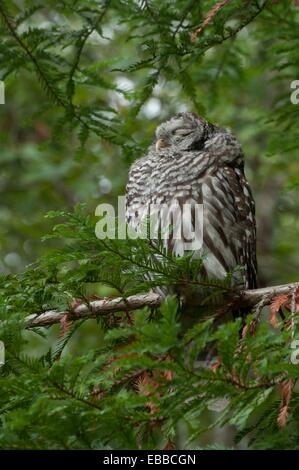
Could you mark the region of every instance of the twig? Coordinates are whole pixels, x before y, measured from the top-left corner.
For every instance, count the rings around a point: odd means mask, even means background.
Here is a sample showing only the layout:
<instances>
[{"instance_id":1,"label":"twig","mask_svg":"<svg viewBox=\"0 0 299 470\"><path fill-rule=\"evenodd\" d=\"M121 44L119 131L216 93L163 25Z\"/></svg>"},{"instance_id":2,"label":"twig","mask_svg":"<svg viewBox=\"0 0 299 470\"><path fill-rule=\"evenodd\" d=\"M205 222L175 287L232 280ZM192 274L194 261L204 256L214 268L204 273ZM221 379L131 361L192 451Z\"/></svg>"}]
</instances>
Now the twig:
<instances>
[{"instance_id":1,"label":"twig","mask_svg":"<svg viewBox=\"0 0 299 470\"><path fill-rule=\"evenodd\" d=\"M267 297L262 297L262 298L254 307L253 311L254 317L250 325L250 331L252 335L255 334L257 327L260 321L262 316L262 312L264 307L269 304L268 301Z\"/></svg>"},{"instance_id":2,"label":"twig","mask_svg":"<svg viewBox=\"0 0 299 470\"><path fill-rule=\"evenodd\" d=\"M239 24L235 29L231 29L227 34L222 37L221 41L217 41L217 43L221 43L231 38L236 36L242 29L250 23L260 14L270 0L266 0L259 6L258 6L256 11L252 15L248 17ZM211 19L215 16L217 12L221 9L227 4L229 0L225 0L227 1L220 2L214 6L215 7L209 12L207 17L203 24L196 30L192 33L192 42L194 42L201 33L204 28L210 23ZM214 9L217 7L215 11ZM220 8L219 6L220 3Z\"/></svg>"},{"instance_id":3,"label":"twig","mask_svg":"<svg viewBox=\"0 0 299 470\"><path fill-rule=\"evenodd\" d=\"M291 303L291 333L292 339L294 339L296 322L296 310L297 312L296 298L298 290L299 284L297 284L299 283L295 284L292 290Z\"/></svg>"},{"instance_id":4,"label":"twig","mask_svg":"<svg viewBox=\"0 0 299 470\"><path fill-rule=\"evenodd\" d=\"M99 15L94 24L87 28L82 36L76 45L77 47L77 53L70 71L70 76L69 74L67 85L67 89L71 87L73 82L73 78L75 73L78 68L83 51L86 43L91 34L96 30L102 21L104 17L111 2L111 0L107 0L105 5L102 11ZM71 94L70 99L70 106L73 107L73 103L72 99L73 97Z\"/></svg>"},{"instance_id":5,"label":"twig","mask_svg":"<svg viewBox=\"0 0 299 470\"><path fill-rule=\"evenodd\" d=\"M208 13L204 21L201 26L197 29L195 31L192 35L192 41L195 41L198 36L200 35L203 30L211 21L220 9L221 10L228 2L229 4L230 0L224 0L216 3Z\"/></svg>"}]
</instances>

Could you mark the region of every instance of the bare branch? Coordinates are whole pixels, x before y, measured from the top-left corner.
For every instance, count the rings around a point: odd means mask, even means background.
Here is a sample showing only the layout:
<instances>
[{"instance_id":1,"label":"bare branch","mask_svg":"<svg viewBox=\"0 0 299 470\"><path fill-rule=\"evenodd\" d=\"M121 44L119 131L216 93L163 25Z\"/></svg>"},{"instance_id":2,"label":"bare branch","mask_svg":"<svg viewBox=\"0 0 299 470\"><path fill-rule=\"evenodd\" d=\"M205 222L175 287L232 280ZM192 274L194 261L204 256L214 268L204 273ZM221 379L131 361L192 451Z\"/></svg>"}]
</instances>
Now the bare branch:
<instances>
[{"instance_id":1,"label":"bare branch","mask_svg":"<svg viewBox=\"0 0 299 470\"><path fill-rule=\"evenodd\" d=\"M257 305L260 301L264 300L264 305L269 305L274 297L280 295L287 294L291 294L294 289L298 288L299 283L293 283L289 284L274 286L251 290L242 291L240 295L241 302L249 306L253 306Z\"/></svg>"},{"instance_id":2,"label":"bare branch","mask_svg":"<svg viewBox=\"0 0 299 470\"><path fill-rule=\"evenodd\" d=\"M82 303L77 306L71 311L66 311L60 312L52 310L44 312L40 314L33 314L27 317L27 328L47 326L60 322L65 315L69 315L70 320L77 320L88 317L89 318L106 315L117 312L122 311L134 310L146 307L155 308L161 304L162 299L159 295L152 292L146 294L134 295L127 298L120 297L116 298L105 298L100 300L90 301L89 304Z\"/></svg>"},{"instance_id":3,"label":"bare branch","mask_svg":"<svg viewBox=\"0 0 299 470\"><path fill-rule=\"evenodd\" d=\"M93 318L100 316L108 315L112 313L124 311L125 312L143 308L145 307L156 308L160 306L163 300L163 297L153 292L145 294L134 295L127 298L120 297L116 298L104 298L100 300L89 301L89 304L83 303L76 306L73 310L60 312L52 310L37 314L33 314L27 317L27 328L41 327L48 326L60 322L65 315L68 315L70 320L73 321L85 318ZM298 288L299 283L292 283L283 285L266 287L258 289L241 291L238 298L238 302L242 305L252 307L259 306L263 307L270 304L272 299L276 296L284 294L291 294L294 290Z\"/></svg>"}]
</instances>

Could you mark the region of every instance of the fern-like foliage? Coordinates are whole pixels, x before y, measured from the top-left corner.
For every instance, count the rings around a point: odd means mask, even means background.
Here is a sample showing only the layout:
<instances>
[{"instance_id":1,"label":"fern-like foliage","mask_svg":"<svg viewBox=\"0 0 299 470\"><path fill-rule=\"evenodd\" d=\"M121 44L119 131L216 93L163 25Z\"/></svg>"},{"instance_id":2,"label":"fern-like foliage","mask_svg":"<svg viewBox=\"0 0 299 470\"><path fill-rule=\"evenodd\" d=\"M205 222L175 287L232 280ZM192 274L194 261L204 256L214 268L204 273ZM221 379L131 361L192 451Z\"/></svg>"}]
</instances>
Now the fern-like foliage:
<instances>
[{"instance_id":1,"label":"fern-like foliage","mask_svg":"<svg viewBox=\"0 0 299 470\"><path fill-rule=\"evenodd\" d=\"M98 240L94 235L95 220L79 205L74 213L50 213L51 217L61 217L63 222L55 226L51 237L60 237L69 243L61 250L54 249L22 275L2 277L1 334L6 347L6 363L1 369L1 448L121 448L141 449L162 448L177 439L178 423L185 423L189 430L187 440L182 444L186 448L195 448L202 434L213 426L223 427L229 424L236 426L236 443L249 434L252 447L278 448L281 444L276 435L281 435L283 445L292 448L297 440L292 434L287 443L285 430L278 432L278 419L284 397L281 387L288 380L295 384L299 368L290 362L291 331L284 329L278 334L266 320L252 334L251 327L253 318L250 314L244 323L241 319L224 323L215 329L213 319L203 320L208 307L195 308L196 319L186 328L177 296L168 296L159 309L122 312L100 316L98 320L62 321L56 332L38 328L26 333L26 317L31 313L49 310L71 310L73 299L88 305L91 292L100 296L109 288L110 295L126 296L145 292L156 285L192 287L196 280L204 301L209 296L231 290L230 280L216 281L201 279L199 275L200 264L197 260L194 267L190 256L179 259L167 254L161 259L161 247L150 244L148 240ZM288 403L287 429L297 428L296 393L295 389ZM97 330L98 342L92 347L82 348L77 335L88 334L89 328ZM202 351L217 344L217 355L209 362L197 360ZM27 343L33 341L32 334L40 342L38 356L27 353ZM211 423L207 417L208 410L217 410L217 420ZM147 282L145 274L155 272L156 279Z\"/></svg>"},{"instance_id":2,"label":"fern-like foliage","mask_svg":"<svg viewBox=\"0 0 299 470\"><path fill-rule=\"evenodd\" d=\"M157 123L169 115L188 108L222 125L232 125L246 145L253 140L249 167L265 186L270 180L268 167L277 178L278 192L299 187L297 155L299 107L290 102L290 82L299 78L298 8L292 0L267 0L216 2L209 0L65 0L61 2L0 1L0 79L5 82L9 112L5 115L1 145L0 215L8 229L0 227L0 247L12 252L21 246L27 266L21 273L0 275L0 339L5 345L5 364L0 366L0 449L164 449L176 443L179 448L193 449L205 447L212 430L234 429L230 448L297 449L299 436L298 388L299 365L290 359L299 333L286 301L283 322L277 315L276 330L266 316L257 326L255 311L243 319L218 320L228 300L236 293L231 284L232 272L223 280L204 279L200 274L203 259L193 260L192 253L178 259L164 251L162 243L143 240L96 239L94 208L100 197L115 204L115 196L123 191L129 163L144 153ZM79 302L89 307L90 300L143 294L159 286L168 294L159 308L117 312L78 319L71 315ZM298 214L298 204L281 195L281 206L289 211L276 211L277 224L287 235ZM59 326L28 328L28 316L51 310L63 313ZM180 294L185 292L200 298L187 322ZM286 253L286 247L298 245L296 228L275 250L278 258ZM95 175L107 172L113 180L113 194L101 189ZM298 279L293 247L283 265ZM54 218L56 224L42 246L35 232L46 234ZM256 169L264 153L273 159L257 173ZM211 361L201 360L205 351L213 351ZM212 442L206 448L223 448L223 442ZM26 86L26 96L12 100ZM11 213L2 209L2 203L12 207ZM35 246L32 254L28 245L28 238ZM266 252L270 272L274 265ZM88 201L87 209L75 202ZM16 203L11 194L18 194Z\"/></svg>"}]
</instances>

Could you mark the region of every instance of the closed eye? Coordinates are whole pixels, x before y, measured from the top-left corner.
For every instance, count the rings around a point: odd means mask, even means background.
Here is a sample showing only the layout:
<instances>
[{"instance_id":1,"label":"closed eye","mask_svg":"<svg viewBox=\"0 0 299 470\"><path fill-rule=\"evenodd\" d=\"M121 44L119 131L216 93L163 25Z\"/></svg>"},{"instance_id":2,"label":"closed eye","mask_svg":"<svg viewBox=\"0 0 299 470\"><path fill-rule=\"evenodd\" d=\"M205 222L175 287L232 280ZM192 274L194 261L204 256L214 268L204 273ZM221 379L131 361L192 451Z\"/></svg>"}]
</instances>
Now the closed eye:
<instances>
[{"instance_id":1,"label":"closed eye","mask_svg":"<svg viewBox=\"0 0 299 470\"><path fill-rule=\"evenodd\" d=\"M179 128L178 130L177 128L174 132L175 135L187 136L188 135L193 131L189 129Z\"/></svg>"}]
</instances>

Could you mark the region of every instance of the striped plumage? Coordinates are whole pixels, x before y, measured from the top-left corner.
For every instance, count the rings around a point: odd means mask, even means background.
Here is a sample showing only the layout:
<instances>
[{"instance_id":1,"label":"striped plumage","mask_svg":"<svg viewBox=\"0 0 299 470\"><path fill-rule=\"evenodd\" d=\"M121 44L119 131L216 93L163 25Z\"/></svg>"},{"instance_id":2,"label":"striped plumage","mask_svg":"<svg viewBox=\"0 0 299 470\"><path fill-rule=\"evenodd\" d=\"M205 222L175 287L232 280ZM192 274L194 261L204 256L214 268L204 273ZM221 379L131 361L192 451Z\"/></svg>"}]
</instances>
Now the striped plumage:
<instances>
[{"instance_id":1,"label":"striped plumage","mask_svg":"<svg viewBox=\"0 0 299 470\"><path fill-rule=\"evenodd\" d=\"M239 143L229 130L212 125L193 113L181 113L158 127L156 131L156 142L150 146L146 155L134 163L130 170L126 193L127 201L127 222L136 229L151 204L171 204L177 200L179 204L187 202L203 204L204 223L203 228L203 247L200 253L205 252L203 275L212 278L222 278L238 266L243 268L234 275L234 283L243 288L255 288L257 283L256 244L255 211L252 194L244 173L243 153ZM184 240L177 240L169 246L179 255L184 251Z\"/></svg>"}]
</instances>

